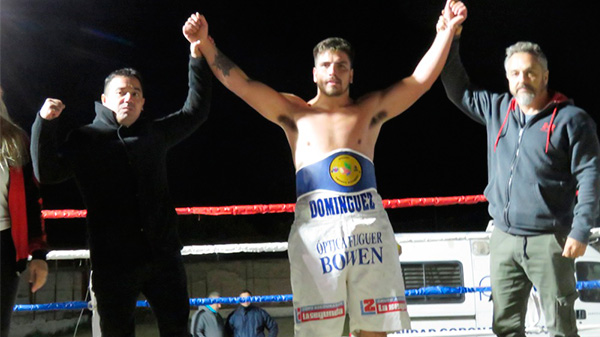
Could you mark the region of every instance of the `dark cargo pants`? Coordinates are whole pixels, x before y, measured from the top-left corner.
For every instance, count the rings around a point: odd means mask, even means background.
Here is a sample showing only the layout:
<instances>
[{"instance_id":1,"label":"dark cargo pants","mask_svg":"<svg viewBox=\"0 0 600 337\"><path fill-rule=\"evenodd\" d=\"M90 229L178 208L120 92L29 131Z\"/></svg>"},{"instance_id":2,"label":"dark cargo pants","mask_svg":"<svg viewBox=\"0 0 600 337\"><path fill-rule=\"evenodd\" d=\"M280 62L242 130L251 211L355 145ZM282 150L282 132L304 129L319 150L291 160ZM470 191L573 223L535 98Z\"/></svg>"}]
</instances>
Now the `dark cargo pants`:
<instances>
[{"instance_id":1,"label":"dark cargo pants","mask_svg":"<svg viewBox=\"0 0 600 337\"><path fill-rule=\"evenodd\" d=\"M493 325L493 330L498 336L505 337L525 336L525 316L530 292L533 284L541 296L541 301L546 323L550 336L563 336L570 337L577 336L577 329L574 308L574 303L578 295L574 273L574 260L562 256L562 251L567 238L549 234L525 237L512 235L495 228L490 240L491 258L491 281L494 312Z\"/></svg>"}]
</instances>

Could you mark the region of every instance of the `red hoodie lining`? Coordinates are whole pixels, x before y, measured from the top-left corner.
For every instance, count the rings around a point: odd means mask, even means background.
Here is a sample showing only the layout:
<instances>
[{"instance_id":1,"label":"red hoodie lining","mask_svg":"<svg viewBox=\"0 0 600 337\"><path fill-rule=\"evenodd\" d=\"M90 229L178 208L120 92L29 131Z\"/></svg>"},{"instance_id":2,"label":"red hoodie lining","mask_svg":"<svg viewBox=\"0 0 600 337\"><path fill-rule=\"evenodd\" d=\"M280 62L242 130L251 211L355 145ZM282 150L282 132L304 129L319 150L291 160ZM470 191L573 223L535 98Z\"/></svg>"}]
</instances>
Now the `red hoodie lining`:
<instances>
[{"instance_id":1,"label":"red hoodie lining","mask_svg":"<svg viewBox=\"0 0 600 337\"><path fill-rule=\"evenodd\" d=\"M548 153L549 146L551 133L553 132L553 123L556 115L558 111L558 103L563 102L566 98L565 96L559 93L555 93L550 102L557 104L554 108L549 125L548 124L547 135L546 140L545 153ZM494 152L495 152L501 136L502 131L504 128L508 119L510 112L515 110L516 104L516 99L512 98L510 102L503 122L499 130L494 146Z\"/></svg>"}]
</instances>

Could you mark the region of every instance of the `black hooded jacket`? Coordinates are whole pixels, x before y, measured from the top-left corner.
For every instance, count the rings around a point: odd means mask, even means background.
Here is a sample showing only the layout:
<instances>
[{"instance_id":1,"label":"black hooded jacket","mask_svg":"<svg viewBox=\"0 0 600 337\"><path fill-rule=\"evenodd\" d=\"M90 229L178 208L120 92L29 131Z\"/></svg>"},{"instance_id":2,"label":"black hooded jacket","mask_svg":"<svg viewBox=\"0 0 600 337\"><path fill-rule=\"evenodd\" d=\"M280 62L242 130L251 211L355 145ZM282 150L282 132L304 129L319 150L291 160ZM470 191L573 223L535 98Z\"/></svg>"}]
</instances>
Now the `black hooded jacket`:
<instances>
[{"instance_id":1,"label":"black hooded jacket","mask_svg":"<svg viewBox=\"0 0 600 337\"><path fill-rule=\"evenodd\" d=\"M211 73L204 59L189 58L189 89L187 98L182 109L163 118L152 120L141 117L129 127L118 124L112 111L96 101L96 117L92 123L71 131L66 141L59 144L56 135L58 120L45 120L38 114L32 129L31 152L36 176L42 184L58 183L71 177L75 178L87 209L87 219L91 259L95 267L106 264L119 265L145 258L158 257L165 253L174 253L182 248L176 229L177 216L168 189L166 162L167 151L192 133L207 119L211 92Z\"/></svg>"}]
</instances>

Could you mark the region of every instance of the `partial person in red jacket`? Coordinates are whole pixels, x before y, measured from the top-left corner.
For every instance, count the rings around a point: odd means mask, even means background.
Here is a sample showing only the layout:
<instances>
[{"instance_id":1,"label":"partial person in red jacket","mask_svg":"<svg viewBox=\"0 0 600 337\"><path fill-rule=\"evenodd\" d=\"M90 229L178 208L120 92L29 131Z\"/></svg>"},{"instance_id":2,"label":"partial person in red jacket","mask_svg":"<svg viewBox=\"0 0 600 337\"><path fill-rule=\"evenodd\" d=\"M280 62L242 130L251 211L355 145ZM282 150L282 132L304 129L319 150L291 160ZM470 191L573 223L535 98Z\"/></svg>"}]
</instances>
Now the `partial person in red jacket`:
<instances>
[{"instance_id":1,"label":"partial person in red jacket","mask_svg":"<svg viewBox=\"0 0 600 337\"><path fill-rule=\"evenodd\" d=\"M18 288L20 273L26 269L29 254L33 257L29 265L29 280L32 292L39 290L46 282L48 271L46 260L47 246L41 220L39 194L32 170L28 151L29 147L27 134L11 120L2 97L3 92L0 87L0 224L1 250L0 311L1 337L8 336L11 318Z\"/></svg>"}]
</instances>

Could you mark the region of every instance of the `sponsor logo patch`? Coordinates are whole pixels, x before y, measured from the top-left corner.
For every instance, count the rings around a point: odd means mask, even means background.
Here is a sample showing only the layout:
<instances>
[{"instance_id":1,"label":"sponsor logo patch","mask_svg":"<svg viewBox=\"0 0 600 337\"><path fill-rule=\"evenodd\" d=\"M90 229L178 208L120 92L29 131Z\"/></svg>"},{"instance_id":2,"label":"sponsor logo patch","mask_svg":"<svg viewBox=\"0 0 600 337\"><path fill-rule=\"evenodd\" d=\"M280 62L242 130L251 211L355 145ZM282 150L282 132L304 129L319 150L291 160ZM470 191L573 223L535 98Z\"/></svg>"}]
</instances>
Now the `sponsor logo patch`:
<instances>
[{"instance_id":1,"label":"sponsor logo patch","mask_svg":"<svg viewBox=\"0 0 600 337\"><path fill-rule=\"evenodd\" d=\"M309 306L301 307L296 309L295 319L297 323L301 323L305 322L321 320L338 318L339 317L345 317L345 308L344 303L342 300L341 302L325 304Z\"/></svg>"},{"instance_id":2,"label":"sponsor logo patch","mask_svg":"<svg viewBox=\"0 0 600 337\"><path fill-rule=\"evenodd\" d=\"M334 158L331 163L329 170L331 178L338 184L342 186L352 186L356 184L360 181L362 174L362 169L360 164L358 160L352 156L348 154L343 154Z\"/></svg>"},{"instance_id":3,"label":"sponsor logo patch","mask_svg":"<svg viewBox=\"0 0 600 337\"><path fill-rule=\"evenodd\" d=\"M383 314L391 312L407 311L406 302L405 297L387 297L389 298L371 299L366 299L361 301L361 315L372 315Z\"/></svg>"}]
</instances>

